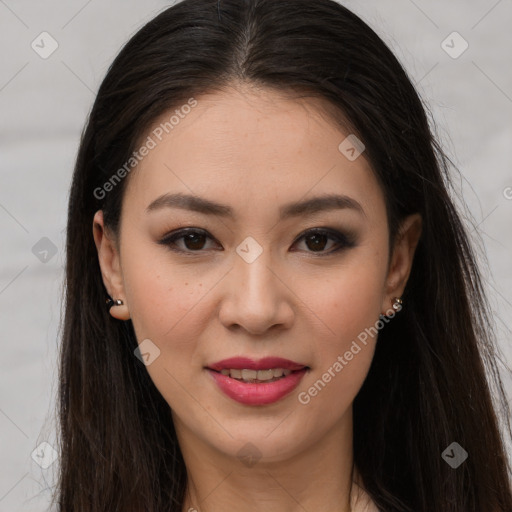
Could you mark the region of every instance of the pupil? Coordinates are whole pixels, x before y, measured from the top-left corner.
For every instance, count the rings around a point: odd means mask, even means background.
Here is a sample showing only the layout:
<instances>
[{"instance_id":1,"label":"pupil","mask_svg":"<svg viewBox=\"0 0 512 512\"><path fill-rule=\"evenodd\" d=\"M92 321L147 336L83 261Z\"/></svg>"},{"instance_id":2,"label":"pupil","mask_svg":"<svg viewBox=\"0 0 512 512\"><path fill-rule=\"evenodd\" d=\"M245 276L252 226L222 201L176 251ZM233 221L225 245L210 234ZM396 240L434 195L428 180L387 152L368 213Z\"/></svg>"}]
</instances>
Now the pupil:
<instances>
[{"instance_id":1,"label":"pupil","mask_svg":"<svg viewBox=\"0 0 512 512\"><path fill-rule=\"evenodd\" d=\"M187 234L184 239L187 249L201 249L204 244L204 239L202 245L201 242L197 242L198 237L200 239L205 237L203 236L205 235L192 233L193 234ZM199 243L199 247L193 245L197 243ZM190 247L190 243L192 243L192 247Z\"/></svg>"},{"instance_id":2,"label":"pupil","mask_svg":"<svg viewBox=\"0 0 512 512\"><path fill-rule=\"evenodd\" d=\"M313 249L316 247L316 249L323 249L325 245L325 240L327 236L323 234L313 234L306 238L309 240L313 240L317 239L315 243L313 243L313 248L308 245L308 248ZM318 238L323 238L324 243L322 244L323 243L318 244Z\"/></svg>"}]
</instances>

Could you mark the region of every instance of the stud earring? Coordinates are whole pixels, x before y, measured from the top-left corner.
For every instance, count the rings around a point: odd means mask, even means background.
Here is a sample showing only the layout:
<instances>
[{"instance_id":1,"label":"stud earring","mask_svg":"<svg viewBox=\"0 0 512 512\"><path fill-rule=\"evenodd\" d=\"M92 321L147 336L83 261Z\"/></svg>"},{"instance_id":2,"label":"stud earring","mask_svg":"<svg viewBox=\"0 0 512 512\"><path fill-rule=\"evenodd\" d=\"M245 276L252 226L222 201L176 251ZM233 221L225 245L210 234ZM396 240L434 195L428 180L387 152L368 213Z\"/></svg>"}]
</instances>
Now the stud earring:
<instances>
[{"instance_id":1,"label":"stud earring","mask_svg":"<svg viewBox=\"0 0 512 512\"><path fill-rule=\"evenodd\" d=\"M109 297L109 298L106 299L106 303L107 311L110 311L110 308L113 306L117 306L122 305L125 303L123 301L119 299L115 299L115 300Z\"/></svg>"},{"instance_id":2,"label":"stud earring","mask_svg":"<svg viewBox=\"0 0 512 512\"><path fill-rule=\"evenodd\" d=\"M402 309L402 305L403 303L402 299L398 297L394 297L393 300L392 308L396 311L400 311Z\"/></svg>"}]
</instances>

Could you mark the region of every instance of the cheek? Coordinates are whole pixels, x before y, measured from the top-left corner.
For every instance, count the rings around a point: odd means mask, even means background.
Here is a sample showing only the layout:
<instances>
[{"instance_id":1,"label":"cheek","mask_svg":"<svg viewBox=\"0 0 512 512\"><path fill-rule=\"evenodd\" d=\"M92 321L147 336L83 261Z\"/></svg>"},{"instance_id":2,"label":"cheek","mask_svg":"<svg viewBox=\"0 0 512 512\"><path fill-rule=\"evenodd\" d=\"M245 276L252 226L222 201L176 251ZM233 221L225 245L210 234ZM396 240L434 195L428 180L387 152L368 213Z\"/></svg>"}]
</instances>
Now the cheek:
<instances>
[{"instance_id":1,"label":"cheek","mask_svg":"<svg viewBox=\"0 0 512 512\"><path fill-rule=\"evenodd\" d=\"M359 391L368 373L373 357L377 340L377 333L375 329L379 316L379 302L375 297L375 287L353 287L352 294L349 287L345 288L338 298L329 304L329 309L323 309L323 319L329 326L329 333L318 337L314 344L315 348L312 369L298 392L297 398L312 425L313 430L321 431L323 425L334 423L346 413Z\"/></svg>"},{"instance_id":2,"label":"cheek","mask_svg":"<svg viewBox=\"0 0 512 512\"><path fill-rule=\"evenodd\" d=\"M196 333L194 327L198 324L190 322L190 318L197 315L195 309L205 294L215 283L214 276L207 276L204 280L190 269L194 266L175 265L165 249L145 240L142 240L126 248L123 258L123 278L132 321L139 341L146 338L154 339L159 345L164 344L166 339L172 338L179 345L186 345L188 340L183 338L193 339Z\"/></svg>"},{"instance_id":3,"label":"cheek","mask_svg":"<svg viewBox=\"0 0 512 512\"><path fill-rule=\"evenodd\" d=\"M357 257L332 274L331 278L318 284L308 296L307 306L314 313L311 318L318 317L318 331L311 334L317 337L313 342L315 348L311 371L300 390L299 401L312 414L311 418L323 417L324 421L329 419L333 421L347 410L362 386L371 364L377 340L382 293L385 274L385 267L378 251L360 252Z\"/></svg>"},{"instance_id":4,"label":"cheek","mask_svg":"<svg viewBox=\"0 0 512 512\"><path fill-rule=\"evenodd\" d=\"M365 252L361 251L330 272L328 277L309 278L298 282L294 287L297 294L303 300L308 316L317 328L318 345L319 353L332 354L337 351L343 350L367 328L378 321L381 310L381 304L385 278L385 268L377 252L373 257L369 251Z\"/></svg>"},{"instance_id":5,"label":"cheek","mask_svg":"<svg viewBox=\"0 0 512 512\"><path fill-rule=\"evenodd\" d=\"M144 256L144 250L140 247L137 251L127 252L123 262L123 268L125 287L131 318L138 343L147 343L147 339L151 340L150 350L155 354L146 368L154 384L168 403L180 410L185 410L190 407L189 396L184 390L190 388L190 367L196 358L199 347L198 341L204 328L200 321L201 317L206 318L204 296L213 283L200 279L189 271L185 272L178 267L170 264L163 251L163 256L159 254L148 258L149 250Z\"/></svg>"}]
</instances>

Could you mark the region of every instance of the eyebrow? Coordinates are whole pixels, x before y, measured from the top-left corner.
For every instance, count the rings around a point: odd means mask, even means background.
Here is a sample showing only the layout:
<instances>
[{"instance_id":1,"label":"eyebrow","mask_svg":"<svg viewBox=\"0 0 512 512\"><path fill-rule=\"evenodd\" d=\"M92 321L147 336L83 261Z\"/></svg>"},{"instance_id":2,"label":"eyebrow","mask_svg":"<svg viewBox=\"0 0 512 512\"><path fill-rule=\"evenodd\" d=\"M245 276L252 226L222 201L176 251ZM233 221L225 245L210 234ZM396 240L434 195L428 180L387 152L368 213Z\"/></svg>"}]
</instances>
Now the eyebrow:
<instances>
[{"instance_id":1,"label":"eyebrow","mask_svg":"<svg viewBox=\"0 0 512 512\"><path fill-rule=\"evenodd\" d=\"M165 208L178 208L192 211L207 215L214 215L232 219L235 215L233 210L230 206L222 204L197 196L179 193L175 194L170 194L166 193L158 197L147 206L146 213L153 212ZM366 213L360 203L348 196L335 194L328 194L311 198L307 200L285 204L279 210L279 219L283 220L288 218L314 214L318 212L337 209L349 209L357 211L366 217Z\"/></svg>"}]
</instances>

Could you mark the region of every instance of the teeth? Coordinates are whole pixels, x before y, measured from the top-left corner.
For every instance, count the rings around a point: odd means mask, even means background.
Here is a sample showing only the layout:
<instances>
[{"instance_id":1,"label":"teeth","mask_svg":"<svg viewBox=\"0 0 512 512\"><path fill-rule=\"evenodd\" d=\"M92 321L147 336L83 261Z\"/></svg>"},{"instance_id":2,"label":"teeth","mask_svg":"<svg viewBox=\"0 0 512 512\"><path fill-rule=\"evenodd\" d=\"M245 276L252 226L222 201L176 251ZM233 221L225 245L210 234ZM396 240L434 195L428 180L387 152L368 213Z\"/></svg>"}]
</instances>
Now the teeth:
<instances>
[{"instance_id":1,"label":"teeth","mask_svg":"<svg viewBox=\"0 0 512 512\"><path fill-rule=\"evenodd\" d=\"M259 370L257 373L257 379L263 381L271 380L274 376L274 370L270 369L268 370Z\"/></svg>"},{"instance_id":2,"label":"teeth","mask_svg":"<svg viewBox=\"0 0 512 512\"><path fill-rule=\"evenodd\" d=\"M223 375L236 379L248 382L257 381L269 381L290 375L291 370L287 369L277 368L275 369L261 370L241 369L222 369L220 373Z\"/></svg>"},{"instance_id":3,"label":"teeth","mask_svg":"<svg viewBox=\"0 0 512 512\"><path fill-rule=\"evenodd\" d=\"M253 380L257 378L258 372L254 370L244 369L242 369L241 372L241 378L244 380Z\"/></svg>"},{"instance_id":4,"label":"teeth","mask_svg":"<svg viewBox=\"0 0 512 512\"><path fill-rule=\"evenodd\" d=\"M232 369L234 370L230 370L230 376L233 378L241 379L242 377L242 371L238 369Z\"/></svg>"}]
</instances>

